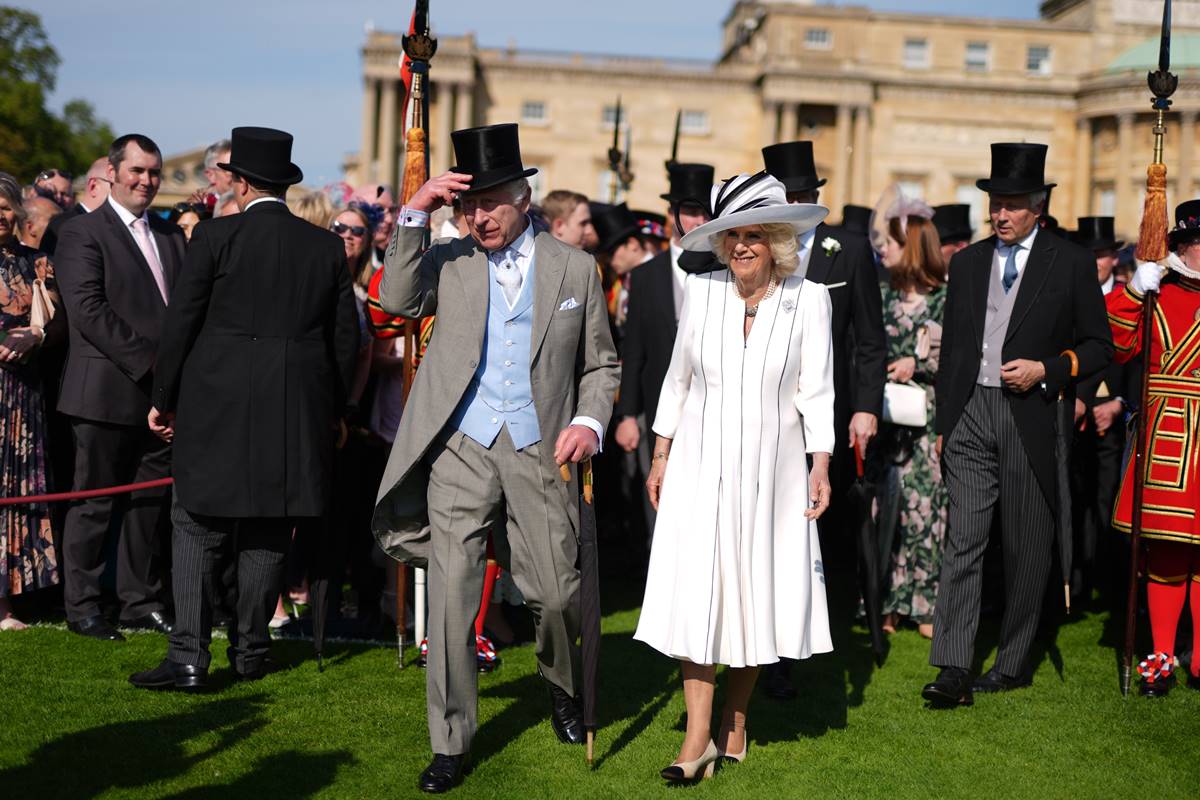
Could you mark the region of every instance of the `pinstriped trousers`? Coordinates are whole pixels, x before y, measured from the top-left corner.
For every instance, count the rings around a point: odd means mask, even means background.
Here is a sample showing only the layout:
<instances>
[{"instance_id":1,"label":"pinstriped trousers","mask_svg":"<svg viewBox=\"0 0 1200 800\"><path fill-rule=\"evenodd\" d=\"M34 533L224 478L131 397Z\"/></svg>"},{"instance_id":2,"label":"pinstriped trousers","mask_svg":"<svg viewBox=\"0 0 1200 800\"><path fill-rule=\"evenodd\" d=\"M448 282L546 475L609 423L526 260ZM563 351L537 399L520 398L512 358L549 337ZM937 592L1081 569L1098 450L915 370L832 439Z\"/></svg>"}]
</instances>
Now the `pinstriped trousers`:
<instances>
[{"instance_id":1,"label":"pinstriped trousers","mask_svg":"<svg viewBox=\"0 0 1200 800\"><path fill-rule=\"evenodd\" d=\"M971 669L979 617L983 559L997 504L1000 511L1006 599L995 669L1009 677L1024 676L1028 667L1026 661L1038 624L1042 601L1051 564L1054 533L1054 514L1036 479L1003 389L976 386L962 415L944 443L942 469L949 496L948 527L934 616L934 636L929 660L933 666Z\"/></svg>"},{"instance_id":2,"label":"pinstriped trousers","mask_svg":"<svg viewBox=\"0 0 1200 800\"><path fill-rule=\"evenodd\" d=\"M214 572L224 566L219 563L227 542L232 538L237 589L236 618L230 627L230 665L243 674L259 669L269 649L269 623L283 584L285 559L291 543L291 534L296 520L277 518L253 518L243 519L192 514L180 505L176 495L171 506L173 586L176 616L174 631L169 638L168 660L178 663L207 668L212 660L209 650L212 632Z\"/></svg>"}]
</instances>

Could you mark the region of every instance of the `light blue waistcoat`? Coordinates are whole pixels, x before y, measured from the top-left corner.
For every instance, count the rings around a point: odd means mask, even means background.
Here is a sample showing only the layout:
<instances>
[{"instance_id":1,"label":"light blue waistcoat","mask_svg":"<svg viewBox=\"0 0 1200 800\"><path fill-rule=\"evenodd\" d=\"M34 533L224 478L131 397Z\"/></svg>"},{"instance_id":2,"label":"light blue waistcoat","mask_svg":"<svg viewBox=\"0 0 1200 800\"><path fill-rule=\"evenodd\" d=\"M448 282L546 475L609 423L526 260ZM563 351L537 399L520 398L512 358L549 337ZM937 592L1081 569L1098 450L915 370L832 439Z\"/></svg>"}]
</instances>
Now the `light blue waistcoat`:
<instances>
[{"instance_id":1,"label":"light blue waistcoat","mask_svg":"<svg viewBox=\"0 0 1200 800\"><path fill-rule=\"evenodd\" d=\"M485 447L490 447L505 424L516 449L521 450L540 441L541 437L532 394L530 368L535 263L531 263L516 304L511 310L489 262L489 305L480 363L451 420L458 430Z\"/></svg>"}]
</instances>

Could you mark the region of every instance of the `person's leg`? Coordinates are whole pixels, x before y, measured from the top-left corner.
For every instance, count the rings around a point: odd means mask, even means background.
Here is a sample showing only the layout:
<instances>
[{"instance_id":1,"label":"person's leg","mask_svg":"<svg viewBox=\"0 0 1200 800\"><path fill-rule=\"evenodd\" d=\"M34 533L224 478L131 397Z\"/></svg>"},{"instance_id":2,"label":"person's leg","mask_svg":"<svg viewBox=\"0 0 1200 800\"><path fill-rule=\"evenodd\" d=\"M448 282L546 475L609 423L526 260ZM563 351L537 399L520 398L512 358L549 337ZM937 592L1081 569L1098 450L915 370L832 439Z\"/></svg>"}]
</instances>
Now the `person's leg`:
<instances>
[{"instance_id":1,"label":"person's leg","mask_svg":"<svg viewBox=\"0 0 1200 800\"><path fill-rule=\"evenodd\" d=\"M1190 665L1190 673L1193 678L1200 678L1200 545L1188 545L1192 548L1191 571L1191 578L1189 582L1189 602L1191 614L1193 638L1192 655Z\"/></svg>"},{"instance_id":2,"label":"person's leg","mask_svg":"<svg viewBox=\"0 0 1200 800\"><path fill-rule=\"evenodd\" d=\"M685 739L675 763L692 761L702 756L712 738L711 731L712 710L715 685L715 665L701 665L681 660L681 669L686 710L686 728Z\"/></svg>"},{"instance_id":3,"label":"person's leg","mask_svg":"<svg viewBox=\"0 0 1200 800\"><path fill-rule=\"evenodd\" d=\"M174 499L170 510L173 527L172 568L176 617L173 631L169 637L168 659L176 663L208 668L211 658L209 651L213 616L212 591L213 574L225 542L233 536L235 521L227 518L215 518L192 515Z\"/></svg>"},{"instance_id":4,"label":"person's leg","mask_svg":"<svg viewBox=\"0 0 1200 800\"><path fill-rule=\"evenodd\" d=\"M164 609L163 566L159 556L161 536L169 529L167 518L170 501L170 488L163 487L132 493L123 520L117 554L117 591L121 604L121 620L131 621ZM138 483L168 477L170 473L170 446L146 430L129 434L136 450L137 466L133 481Z\"/></svg>"},{"instance_id":5,"label":"person's leg","mask_svg":"<svg viewBox=\"0 0 1200 800\"><path fill-rule=\"evenodd\" d=\"M1154 652L1174 656L1178 626L1189 592L1188 588L1193 546L1188 544L1150 539L1147 549L1147 602L1152 634Z\"/></svg>"},{"instance_id":6,"label":"person's leg","mask_svg":"<svg viewBox=\"0 0 1200 800\"><path fill-rule=\"evenodd\" d=\"M721 723L716 743L721 752L734 754L741 753L745 749L747 709L759 672L759 666L728 670L727 698L722 711Z\"/></svg>"},{"instance_id":7,"label":"person's leg","mask_svg":"<svg viewBox=\"0 0 1200 800\"><path fill-rule=\"evenodd\" d=\"M261 671L270 646L269 625L273 607L283 589L285 565L293 522L287 519L244 519L239 522L236 540L238 589L237 606L238 635L235 646L231 647L233 657L231 665L240 675L254 674Z\"/></svg>"},{"instance_id":8,"label":"person's leg","mask_svg":"<svg viewBox=\"0 0 1200 800\"><path fill-rule=\"evenodd\" d=\"M460 433L455 433L442 445L434 445L427 496L431 535L427 578L428 600L427 711L431 746L434 754L457 755L469 752L476 727L478 678L474 624L482 592L487 534L498 515L501 499L498 475L494 473L487 449Z\"/></svg>"},{"instance_id":9,"label":"person's leg","mask_svg":"<svg viewBox=\"0 0 1200 800\"><path fill-rule=\"evenodd\" d=\"M945 478L949 508L945 545L933 620L934 629L929 661L933 666L971 669L975 636L978 629L983 556L987 546L994 509L999 496L999 466L992 417L997 401L1004 402L1001 393L976 387L960 419L943 446L942 474Z\"/></svg>"}]
</instances>

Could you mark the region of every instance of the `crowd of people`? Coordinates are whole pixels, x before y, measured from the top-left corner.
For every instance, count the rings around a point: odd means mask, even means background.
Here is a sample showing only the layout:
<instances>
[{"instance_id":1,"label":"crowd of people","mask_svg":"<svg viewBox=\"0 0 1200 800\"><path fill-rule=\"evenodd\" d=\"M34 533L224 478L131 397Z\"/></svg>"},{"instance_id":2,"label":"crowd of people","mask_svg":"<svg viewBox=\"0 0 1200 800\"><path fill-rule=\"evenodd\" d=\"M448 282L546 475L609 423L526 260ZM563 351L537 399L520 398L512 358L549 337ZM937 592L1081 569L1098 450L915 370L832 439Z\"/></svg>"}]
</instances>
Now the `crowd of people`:
<instances>
[{"instance_id":1,"label":"crowd of people","mask_svg":"<svg viewBox=\"0 0 1200 800\"><path fill-rule=\"evenodd\" d=\"M970 706L976 694L1028 687L1039 620L1068 503L1074 538L1067 602L1116 604L1124 595L1133 490L1129 422L1142 400L1140 310L1147 290L1162 294L1149 386L1151 439L1143 525L1154 652L1140 664L1142 694L1161 697L1175 685L1177 625L1190 596L1194 635L1200 639L1200 530L1194 524L1200 280L1200 200L1178 208L1165 265L1136 263L1108 217L1083 218L1068 232L1050 214L1045 145L994 143L986 194L991 236L979 237L966 204L933 207L893 186L874 208L845 206L840 226L828 226L810 141L764 147L762 170L718 181L711 165L671 162L662 209L633 210L563 189L533 198L515 124L453 131L456 170L432 178L402 204L390 185L334 186L289 195L303 174L290 160L290 135L245 127L205 151L206 188L167 210L156 205L163 156L146 135L120 136L79 180L57 168L38 172L29 184L0 173L0 497L139 485L133 492L0 507L0 631L24 628L12 599L59 585L70 631L114 642L134 628L169 636L164 662L129 679L139 688L204 688L213 624L229 625L231 666L246 680L270 671L268 630L292 626L309 611L313 568L332 580L331 612L349 609L360 634L395 629L397 560L428 571L428 713L433 759L419 786L440 793L463 779L476 723L476 677L514 637L503 603L529 608L558 739L580 743L577 463L595 458L602 529L647 554L645 597L635 638L680 663L688 724L677 759L661 773L670 783L710 776L717 761L746 758L748 702L756 685L780 701L797 695L787 662L833 650L821 547L847 534L846 489L857 472L874 482L884 632L911 625L928 640L937 676L920 691L931 706ZM981 676L973 672L981 604L1003 606L996 662ZM717 664L729 667L725 705L712 727ZM1069 486L1058 477L1055 441L1072 440ZM984 557L994 539L1004 579L989 582ZM1200 688L1200 659L1191 659L1188 685ZM408 319L421 321L416 339L399 335Z\"/></svg>"}]
</instances>

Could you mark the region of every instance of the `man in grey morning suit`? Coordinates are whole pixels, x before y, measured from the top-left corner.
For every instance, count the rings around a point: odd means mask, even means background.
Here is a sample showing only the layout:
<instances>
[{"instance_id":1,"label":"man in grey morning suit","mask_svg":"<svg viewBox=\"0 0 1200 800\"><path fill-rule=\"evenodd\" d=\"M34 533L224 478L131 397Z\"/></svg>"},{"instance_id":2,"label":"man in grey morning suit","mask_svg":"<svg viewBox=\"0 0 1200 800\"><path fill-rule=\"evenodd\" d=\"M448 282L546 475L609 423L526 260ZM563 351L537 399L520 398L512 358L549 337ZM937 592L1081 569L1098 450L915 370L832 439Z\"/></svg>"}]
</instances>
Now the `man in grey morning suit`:
<instances>
[{"instance_id":1,"label":"man in grey morning suit","mask_svg":"<svg viewBox=\"0 0 1200 800\"><path fill-rule=\"evenodd\" d=\"M1037 228L1049 187L1043 178L1047 146L1034 144L993 144L991 180L979 180L979 187L989 194L989 211L995 235L962 250L951 259L936 395L936 427L949 499L948 528L935 611L930 663L942 668L936 680L924 687L923 696L934 706L970 705L973 691L998 692L1030 685L1028 654L1036 630L1052 557L1057 493L1055 479L1055 404L1061 391L1071 403L1076 382L1102 369L1112 357L1112 339L1091 253ZM970 676L980 609L981 565L997 505L1000 512L1005 578L1005 608L995 665L972 684Z\"/></svg>"},{"instance_id":2,"label":"man in grey morning suit","mask_svg":"<svg viewBox=\"0 0 1200 800\"><path fill-rule=\"evenodd\" d=\"M434 759L418 781L423 792L445 792L461 780L476 725L477 667L473 624L482 592L487 534L504 518L510 571L536 619L539 670L550 686L554 732L566 743L582 743L583 731L575 697L578 660L577 472L568 484L559 476L559 464L578 462L598 451L620 379L600 281L592 258L545 233L535 235L528 218L530 191L519 150L516 124L453 131L452 138L458 166L426 183L405 206L386 255L380 302L388 313L414 318L437 314L435 332L417 373L382 483L372 525L382 548L397 559L428 568L429 603L427 678L428 723ZM432 212L459 196L471 236L422 250L424 226Z\"/></svg>"}]
</instances>

